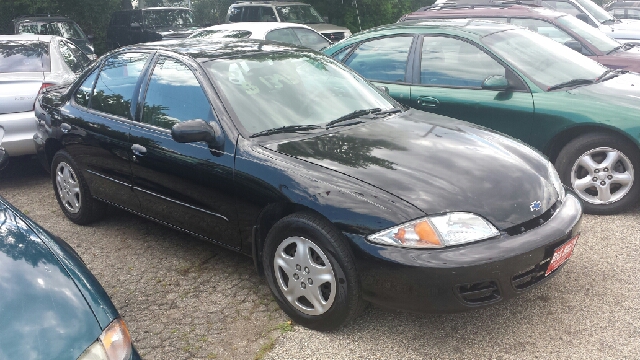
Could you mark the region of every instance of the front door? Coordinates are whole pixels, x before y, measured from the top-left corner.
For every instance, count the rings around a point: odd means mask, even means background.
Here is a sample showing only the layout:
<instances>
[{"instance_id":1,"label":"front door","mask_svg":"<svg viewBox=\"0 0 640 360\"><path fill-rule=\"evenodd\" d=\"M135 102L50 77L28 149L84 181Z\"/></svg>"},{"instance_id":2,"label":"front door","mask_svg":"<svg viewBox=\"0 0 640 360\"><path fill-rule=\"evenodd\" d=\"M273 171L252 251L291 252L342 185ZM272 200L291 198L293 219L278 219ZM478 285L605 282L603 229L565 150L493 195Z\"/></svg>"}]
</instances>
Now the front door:
<instances>
[{"instance_id":1,"label":"front door","mask_svg":"<svg viewBox=\"0 0 640 360\"><path fill-rule=\"evenodd\" d=\"M205 142L191 143L179 143L172 139L170 128L178 122L199 119L209 122L218 121L197 77L183 61L159 55L147 85L139 122L131 127L131 146L134 190L141 202L142 213L155 219L209 239L236 248L240 248L233 183L235 142L227 138L222 149L210 149Z\"/></svg>"},{"instance_id":2,"label":"front door","mask_svg":"<svg viewBox=\"0 0 640 360\"><path fill-rule=\"evenodd\" d=\"M421 57L415 57L420 64L420 72L413 77L414 83L411 89L411 107L482 125L520 139L526 142L530 136L534 111L532 94L521 78L476 46L461 39L443 36L425 36L421 48ZM492 76L503 76L508 80L509 86L506 90L493 90L483 89L484 80Z\"/></svg>"}]
</instances>

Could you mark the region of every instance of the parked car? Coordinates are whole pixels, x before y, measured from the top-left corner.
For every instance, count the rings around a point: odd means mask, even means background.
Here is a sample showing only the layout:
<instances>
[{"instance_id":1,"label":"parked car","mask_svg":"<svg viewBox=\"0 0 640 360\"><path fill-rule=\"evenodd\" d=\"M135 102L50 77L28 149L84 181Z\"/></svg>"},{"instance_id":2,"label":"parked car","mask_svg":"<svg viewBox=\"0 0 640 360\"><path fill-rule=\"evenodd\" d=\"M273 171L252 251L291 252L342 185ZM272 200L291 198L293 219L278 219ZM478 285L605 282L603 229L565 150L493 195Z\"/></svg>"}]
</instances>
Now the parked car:
<instances>
[{"instance_id":1,"label":"parked car","mask_svg":"<svg viewBox=\"0 0 640 360\"><path fill-rule=\"evenodd\" d=\"M13 34L53 35L62 37L72 42L86 54L92 60L96 58L92 44L93 39L93 35L87 36L77 24L72 20L66 17L58 15L27 15L18 17L13 20Z\"/></svg>"},{"instance_id":2,"label":"parked car","mask_svg":"<svg viewBox=\"0 0 640 360\"><path fill-rule=\"evenodd\" d=\"M322 17L311 5L302 2L286 1L238 1L230 6L228 11L227 18L227 23L246 22L281 22L305 24L323 35L324 37L333 42L337 42L352 35L348 28L329 24L327 19Z\"/></svg>"},{"instance_id":3,"label":"parked car","mask_svg":"<svg viewBox=\"0 0 640 360\"><path fill-rule=\"evenodd\" d=\"M5 35L0 37L0 127L4 128L4 138L3 145L8 156L34 155L36 150L33 138L36 131L36 119L33 111L36 96L40 90L49 86L70 84L91 62L87 55L82 52L75 44L63 38L49 35Z\"/></svg>"},{"instance_id":4,"label":"parked car","mask_svg":"<svg viewBox=\"0 0 640 360\"><path fill-rule=\"evenodd\" d=\"M299 45L319 51L331 45L331 42L319 33L307 26L301 24L285 23L255 23L247 22L245 23L222 24L204 28L188 37L193 38L246 38L275 41L295 45Z\"/></svg>"},{"instance_id":5,"label":"parked car","mask_svg":"<svg viewBox=\"0 0 640 360\"><path fill-rule=\"evenodd\" d=\"M2 140L4 136L4 129L1 125L0 128L0 170L2 170L6 165L8 161L8 157L6 152L2 146Z\"/></svg>"},{"instance_id":6,"label":"parked car","mask_svg":"<svg viewBox=\"0 0 640 360\"><path fill-rule=\"evenodd\" d=\"M640 20L640 1L631 1L618 0L610 2L603 8L607 11L613 16L618 19L627 19Z\"/></svg>"},{"instance_id":7,"label":"parked car","mask_svg":"<svg viewBox=\"0 0 640 360\"><path fill-rule=\"evenodd\" d=\"M0 196L0 265L2 269L0 276L0 316L2 323L0 330L0 351L4 359L71 359L88 360L99 359L110 360L141 359L132 342L126 325L104 290L74 250L65 242L47 232L6 201Z\"/></svg>"},{"instance_id":8,"label":"parked car","mask_svg":"<svg viewBox=\"0 0 640 360\"><path fill-rule=\"evenodd\" d=\"M622 44L606 35L597 29L568 14L554 11L545 8L506 4L499 6L476 5L470 6L462 4L443 7L426 8L404 16L400 21L423 19L462 19L466 18L483 19L514 24L546 36L573 49L582 54L589 57L610 68L640 72L640 49L632 44Z\"/></svg>"},{"instance_id":9,"label":"parked car","mask_svg":"<svg viewBox=\"0 0 640 360\"><path fill-rule=\"evenodd\" d=\"M541 151L553 161L564 183L573 188L583 201L586 212L601 214L618 213L635 204L640 196L640 186L636 180L640 166L639 134L636 130L640 105L640 75L620 70L612 70L544 36L512 25L476 20L454 20L409 21L370 30L327 48L324 52L343 62L376 84L387 87L393 97L407 106L468 121L486 126L524 141Z\"/></svg>"},{"instance_id":10,"label":"parked car","mask_svg":"<svg viewBox=\"0 0 640 360\"><path fill-rule=\"evenodd\" d=\"M151 7L149 8L117 11L112 14L110 20L107 30L107 37L108 47L112 49L128 45L140 43L159 41L163 39L186 38L200 28L195 24L193 14L189 8L171 7Z\"/></svg>"},{"instance_id":11,"label":"parked car","mask_svg":"<svg viewBox=\"0 0 640 360\"><path fill-rule=\"evenodd\" d=\"M596 4L590 0L517 0L517 3L544 7L553 10L566 13L574 16L586 23L598 29L610 37L622 43L640 43L640 21L634 20L620 20L614 17ZM500 6L504 3L512 3L515 1L509 0L459 0L455 1L449 0L438 0L435 4L446 7L450 4L454 4L458 5L471 2L478 4L486 3L493 4Z\"/></svg>"},{"instance_id":12,"label":"parked car","mask_svg":"<svg viewBox=\"0 0 640 360\"><path fill-rule=\"evenodd\" d=\"M252 257L281 307L296 323L319 330L335 329L356 317L365 300L400 309L424 312L462 311L508 299L549 277L571 253L578 237L581 206L576 196L566 193L551 162L526 145L475 125L415 110L405 111L400 105L352 71L325 56L305 48L248 39L222 40L210 43L191 39L133 46L107 55L68 89L52 89L39 96L36 114L43 120L38 140L41 160L51 168L54 191L64 214L72 221L82 225L98 219L107 202Z\"/></svg>"}]
</instances>

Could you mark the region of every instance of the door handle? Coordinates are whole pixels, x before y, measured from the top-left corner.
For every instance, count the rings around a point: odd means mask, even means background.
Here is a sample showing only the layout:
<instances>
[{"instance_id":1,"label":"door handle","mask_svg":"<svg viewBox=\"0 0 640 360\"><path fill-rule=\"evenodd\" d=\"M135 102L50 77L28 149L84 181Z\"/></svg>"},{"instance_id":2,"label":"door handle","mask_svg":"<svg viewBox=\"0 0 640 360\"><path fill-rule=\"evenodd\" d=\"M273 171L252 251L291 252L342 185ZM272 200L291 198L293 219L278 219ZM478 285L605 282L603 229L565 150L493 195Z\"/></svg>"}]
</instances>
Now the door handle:
<instances>
[{"instance_id":1,"label":"door handle","mask_svg":"<svg viewBox=\"0 0 640 360\"><path fill-rule=\"evenodd\" d=\"M439 100L433 97L427 96L421 96L417 98L417 104L423 107L433 108L437 108L440 104Z\"/></svg>"},{"instance_id":2,"label":"door handle","mask_svg":"<svg viewBox=\"0 0 640 360\"><path fill-rule=\"evenodd\" d=\"M147 150L144 146L137 144L133 144L131 147L132 153L133 151L134 156L142 156L146 155Z\"/></svg>"},{"instance_id":3,"label":"door handle","mask_svg":"<svg viewBox=\"0 0 640 360\"><path fill-rule=\"evenodd\" d=\"M65 123L61 123L60 128L63 133L68 133L72 128L69 124Z\"/></svg>"}]
</instances>

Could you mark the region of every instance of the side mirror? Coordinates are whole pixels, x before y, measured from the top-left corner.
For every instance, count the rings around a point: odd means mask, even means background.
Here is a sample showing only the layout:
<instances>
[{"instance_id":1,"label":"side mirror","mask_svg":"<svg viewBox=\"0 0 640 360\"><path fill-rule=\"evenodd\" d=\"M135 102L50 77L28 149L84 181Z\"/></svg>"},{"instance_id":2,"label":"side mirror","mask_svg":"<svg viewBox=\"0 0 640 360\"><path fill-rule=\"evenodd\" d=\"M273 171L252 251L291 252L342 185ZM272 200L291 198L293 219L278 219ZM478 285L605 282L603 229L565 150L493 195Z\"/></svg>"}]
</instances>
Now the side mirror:
<instances>
[{"instance_id":1,"label":"side mirror","mask_svg":"<svg viewBox=\"0 0 640 360\"><path fill-rule=\"evenodd\" d=\"M577 52L582 53L582 46L578 41L574 40L569 40L564 43L564 45L568 47Z\"/></svg>"},{"instance_id":2,"label":"side mirror","mask_svg":"<svg viewBox=\"0 0 640 360\"><path fill-rule=\"evenodd\" d=\"M509 87L508 80L504 76L500 75L493 75L488 77L483 81L482 85L482 89L488 90L492 90L501 91L505 90Z\"/></svg>"},{"instance_id":3,"label":"side mirror","mask_svg":"<svg viewBox=\"0 0 640 360\"><path fill-rule=\"evenodd\" d=\"M327 16L325 16L322 18L326 24L327 22L328 24L329 20Z\"/></svg>"},{"instance_id":4,"label":"side mirror","mask_svg":"<svg viewBox=\"0 0 640 360\"><path fill-rule=\"evenodd\" d=\"M200 119L196 119L178 123L172 127L171 131L172 137L176 142L183 143L188 143L204 141L211 147L220 147L223 143L222 131L220 127L216 122L208 123Z\"/></svg>"},{"instance_id":5,"label":"side mirror","mask_svg":"<svg viewBox=\"0 0 640 360\"><path fill-rule=\"evenodd\" d=\"M580 13L576 15L576 19L577 18L582 21L586 23L589 23L589 18L586 14L582 13Z\"/></svg>"},{"instance_id":6,"label":"side mirror","mask_svg":"<svg viewBox=\"0 0 640 360\"><path fill-rule=\"evenodd\" d=\"M389 88L386 86L377 86L378 89L387 94L389 94Z\"/></svg>"},{"instance_id":7,"label":"side mirror","mask_svg":"<svg viewBox=\"0 0 640 360\"><path fill-rule=\"evenodd\" d=\"M89 34L88 36L87 34L87 38L89 42L93 42L93 41L95 37L93 34Z\"/></svg>"},{"instance_id":8,"label":"side mirror","mask_svg":"<svg viewBox=\"0 0 640 360\"><path fill-rule=\"evenodd\" d=\"M142 28L140 24L136 22L130 24L130 28L133 30L141 30L141 28Z\"/></svg>"}]
</instances>

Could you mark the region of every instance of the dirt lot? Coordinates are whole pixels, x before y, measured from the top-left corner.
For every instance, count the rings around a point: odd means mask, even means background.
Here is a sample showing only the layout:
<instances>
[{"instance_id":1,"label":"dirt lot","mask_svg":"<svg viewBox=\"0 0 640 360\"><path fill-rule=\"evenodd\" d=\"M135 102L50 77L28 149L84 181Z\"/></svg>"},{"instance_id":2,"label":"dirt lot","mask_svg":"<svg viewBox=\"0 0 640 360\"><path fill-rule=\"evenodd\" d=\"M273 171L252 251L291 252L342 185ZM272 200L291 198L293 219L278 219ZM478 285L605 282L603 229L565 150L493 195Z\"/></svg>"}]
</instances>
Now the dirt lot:
<instances>
[{"instance_id":1,"label":"dirt lot","mask_svg":"<svg viewBox=\"0 0 640 360\"><path fill-rule=\"evenodd\" d=\"M128 325L136 347L144 359L253 359L261 352L269 349L274 338L288 329L287 318L274 301L265 282L255 274L252 259L116 209L111 209L105 219L90 226L77 226L66 219L58 207L50 180L35 161L21 159L0 173L0 195L48 230L68 242L80 255L104 287Z\"/></svg>"}]
</instances>

